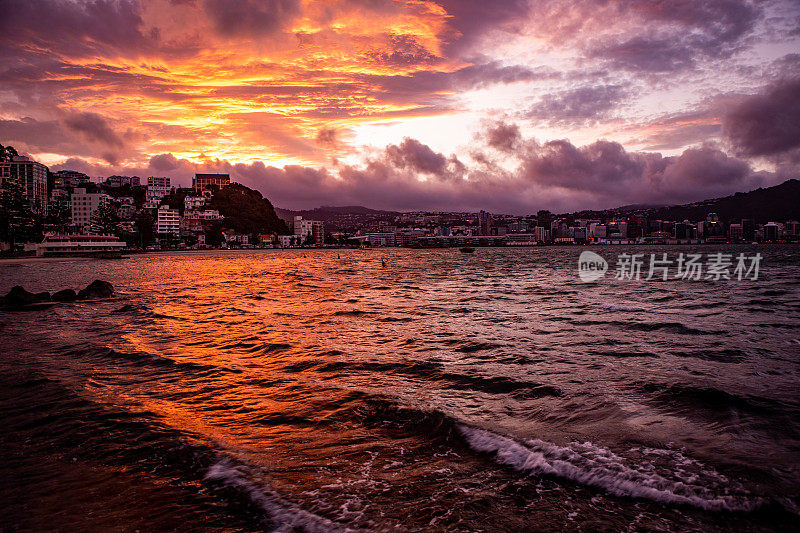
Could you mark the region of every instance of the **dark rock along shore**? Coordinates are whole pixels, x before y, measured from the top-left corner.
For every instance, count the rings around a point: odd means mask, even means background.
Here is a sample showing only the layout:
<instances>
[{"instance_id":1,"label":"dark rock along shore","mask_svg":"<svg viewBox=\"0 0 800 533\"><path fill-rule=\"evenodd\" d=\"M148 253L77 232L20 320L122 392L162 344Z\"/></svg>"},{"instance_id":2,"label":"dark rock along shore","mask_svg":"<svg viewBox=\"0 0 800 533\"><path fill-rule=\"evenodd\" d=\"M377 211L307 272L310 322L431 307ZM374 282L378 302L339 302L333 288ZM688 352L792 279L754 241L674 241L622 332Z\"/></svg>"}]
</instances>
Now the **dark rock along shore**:
<instances>
[{"instance_id":1,"label":"dark rock along shore","mask_svg":"<svg viewBox=\"0 0 800 533\"><path fill-rule=\"evenodd\" d=\"M31 293L21 286L16 286L12 288L6 296L0 299L0 306L8 308L22 308L50 302L70 302L78 300L105 298L112 296L114 292L114 288L109 282L101 280L95 280L85 288L80 290L76 293L73 289L65 289L58 291L52 295L48 292Z\"/></svg>"}]
</instances>

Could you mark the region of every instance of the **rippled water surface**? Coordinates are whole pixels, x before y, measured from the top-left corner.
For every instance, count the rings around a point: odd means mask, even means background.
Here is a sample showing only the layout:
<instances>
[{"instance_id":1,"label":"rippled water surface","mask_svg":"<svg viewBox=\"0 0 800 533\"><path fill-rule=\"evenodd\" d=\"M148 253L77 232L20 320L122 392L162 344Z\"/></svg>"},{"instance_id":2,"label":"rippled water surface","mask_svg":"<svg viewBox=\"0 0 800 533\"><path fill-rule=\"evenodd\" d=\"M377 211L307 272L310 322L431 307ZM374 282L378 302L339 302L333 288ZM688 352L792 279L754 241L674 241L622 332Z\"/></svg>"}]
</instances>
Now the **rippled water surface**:
<instances>
[{"instance_id":1,"label":"rippled water surface","mask_svg":"<svg viewBox=\"0 0 800 533\"><path fill-rule=\"evenodd\" d=\"M281 251L143 255L120 261L46 260L0 264L0 292L20 283L32 291L82 287L95 278L110 280L119 293L111 300L62 304L40 311L0 313L0 529L19 530L378 530L508 531L513 530L798 530L800 482L800 251L797 247L764 247L759 281L616 281L582 284L575 273L579 248L480 249L468 256L455 250ZM688 248L655 248L644 251L675 254ZM623 248L598 249L609 257Z\"/></svg>"}]
</instances>

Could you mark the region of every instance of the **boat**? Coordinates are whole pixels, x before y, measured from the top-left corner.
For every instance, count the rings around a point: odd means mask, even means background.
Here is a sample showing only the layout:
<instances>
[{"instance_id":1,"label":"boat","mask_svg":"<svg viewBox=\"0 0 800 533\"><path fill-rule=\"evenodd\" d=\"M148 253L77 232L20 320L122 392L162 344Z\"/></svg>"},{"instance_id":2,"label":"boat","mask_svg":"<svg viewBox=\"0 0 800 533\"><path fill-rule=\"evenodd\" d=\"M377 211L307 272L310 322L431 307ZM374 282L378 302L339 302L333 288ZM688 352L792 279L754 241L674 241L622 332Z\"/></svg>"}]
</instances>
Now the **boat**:
<instances>
[{"instance_id":1,"label":"boat","mask_svg":"<svg viewBox=\"0 0 800 533\"><path fill-rule=\"evenodd\" d=\"M470 247L462 247L458 250L463 253L472 253L476 250L474 248Z\"/></svg>"}]
</instances>

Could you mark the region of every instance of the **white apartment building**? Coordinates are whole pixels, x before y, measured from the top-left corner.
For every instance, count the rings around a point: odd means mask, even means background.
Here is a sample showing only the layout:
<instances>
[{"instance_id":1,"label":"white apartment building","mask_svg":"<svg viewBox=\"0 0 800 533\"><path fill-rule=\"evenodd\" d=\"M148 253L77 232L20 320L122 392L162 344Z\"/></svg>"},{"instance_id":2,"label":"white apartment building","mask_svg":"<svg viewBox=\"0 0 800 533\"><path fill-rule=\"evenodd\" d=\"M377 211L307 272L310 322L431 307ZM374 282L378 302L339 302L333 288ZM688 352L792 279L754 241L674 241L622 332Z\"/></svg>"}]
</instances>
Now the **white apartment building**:
<instances>
[{"instance_id":1,"label":"white apartment building","mask_svg":"<svg viewBox=\"0 0 800 533\"><path fill-rule=\"evenodd\" d=\"M110 201L110 197L103 193L87 193L85 188L75 188L70 198L71 221L72 225L86 228L89 224L92 216L102 204L103 206Z\"/></svg>"},{"instance_id":2,"label":"white apartment building","mask_svg":"<svg viewBox=\"0 0 800 533\"><path fill-rule=\"evenodd\" d=\"M295 235L279 235L278 240L281 246L286 247L294 246L299 244L299 237Z\"/></svg>"},{"instance_id":3,"label":"white apartment building","mask_svg":"<svg viewBox=\"0 0 800 533\"><path fill-rule=\"evenodd\" d=\"M171 192L170 178L166 177L151 177L153 176L147 178L146 199L147 202L154 201L159 201Z\"/></svg>"},{"instance_id":4,"label":"white apartment building","mask_svg":"<svg viewBox=\"0 0 800 533\"><path fill-rule=\"evenodd\" d=\"M299 237L300 244L306 244L311 237L313 244L324 244L324 227L322 221L305 220L300 216L296 216L294 220L294 232L295 236Z\"/></svg>"},{"instance_id":5,"label":"white apartment building","mask_svg":"<svg viewBox=\"0 0 800 533\"><path fill-rule=\"evenodd\" d=\"M172 209L167 205L161 205L158 210L156 224L156 234L170 234L175 235L179 234L181 218L178 209Z\"/></svg>"}]
</instances>

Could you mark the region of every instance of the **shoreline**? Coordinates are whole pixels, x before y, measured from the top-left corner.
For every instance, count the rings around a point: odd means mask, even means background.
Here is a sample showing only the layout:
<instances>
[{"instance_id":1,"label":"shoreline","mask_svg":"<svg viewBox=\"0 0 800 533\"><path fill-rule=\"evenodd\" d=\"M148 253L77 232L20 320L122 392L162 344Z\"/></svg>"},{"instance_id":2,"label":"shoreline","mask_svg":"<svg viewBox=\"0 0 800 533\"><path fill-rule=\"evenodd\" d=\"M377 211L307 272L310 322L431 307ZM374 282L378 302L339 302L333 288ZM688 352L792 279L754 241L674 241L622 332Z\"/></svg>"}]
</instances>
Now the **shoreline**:
<instances>
[{"instance_id":1,"label":"shoreline","mask_svg":"<svg viewBox=\"0 0 800 533\"><path fill-rule=\"evenodd\" d=\"M270 252L279 251L307 252L322 251L344 251L348 250L361 251L411 250L415 251L452 250L458 251L459 247L425 247L417 248L411 247L384 246L359 248L341 247L292 248L219 249L189 250L133 251L122 252L127 256L110 258L81 255L0 257L0 266L33 263L41 263L108 260L106 261L118 261L128 259L134 256L178 254L232 253ZM744 246L749 247L796 246L800 243L785 243L641 243L619 244L554 244L532 245L492 246L476 246L476 251L483 249L508 249L512 250L521 249L560 248L606 248L629 247L667 247Z\"/></svg>"}]
</instances>

